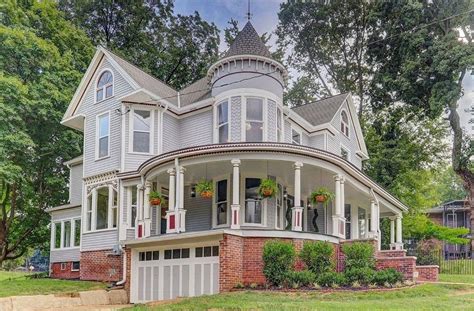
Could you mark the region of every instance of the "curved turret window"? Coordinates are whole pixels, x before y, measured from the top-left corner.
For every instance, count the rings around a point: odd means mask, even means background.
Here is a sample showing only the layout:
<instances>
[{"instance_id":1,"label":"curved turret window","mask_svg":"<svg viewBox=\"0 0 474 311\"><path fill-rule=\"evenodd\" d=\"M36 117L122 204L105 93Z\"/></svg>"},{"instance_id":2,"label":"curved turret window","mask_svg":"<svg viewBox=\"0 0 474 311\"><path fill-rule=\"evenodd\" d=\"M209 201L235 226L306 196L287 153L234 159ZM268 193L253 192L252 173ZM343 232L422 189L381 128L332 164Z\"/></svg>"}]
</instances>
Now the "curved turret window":
<instances>
[{"instance_id":1,"label":"curved turret window","mask_svg":"<svg viewBox=\"0 0 474 311\"><path fill-rule=\"evenodd\" d=\"M217 116L218 138L218 142L221 143L227 143L229 140L229 123L228 102L224 101L217 106Z\"/></svg>"},{"instance_id":2,"label":"curved turret window","mask_svg":"<svg viewBox=\"0 0 474 311\"><path fill-rule=\"evenodd\" d=\"M263 116L263 100L260 98L247 98L246 103L246 121L245 125L246 129L246 142L259 142L263 141L263 131L264 127Z\"/></svg>"},{"instance_id":3,"label":"curved turret window","mask_svg":"<svg viewBox=\"0 0 474 311\"><path fill-rule=\"evenodd\" d=\"M98 102L110 97L113 96L113 76L111 72L107 70L102 73L99 78L97 83L96 94L96 102Z\"/></svg>"},{"instance_id":4,"label":"curved turret window","mask_svg":"<svg viewBox=\"0 0 474 311\"><path fill-rule=\"evenodd\" d=\"M345 136L349 137L349 127L348 116L345 110L344 109L341 113L341 131Z\"/></svg>"}]
</instances>

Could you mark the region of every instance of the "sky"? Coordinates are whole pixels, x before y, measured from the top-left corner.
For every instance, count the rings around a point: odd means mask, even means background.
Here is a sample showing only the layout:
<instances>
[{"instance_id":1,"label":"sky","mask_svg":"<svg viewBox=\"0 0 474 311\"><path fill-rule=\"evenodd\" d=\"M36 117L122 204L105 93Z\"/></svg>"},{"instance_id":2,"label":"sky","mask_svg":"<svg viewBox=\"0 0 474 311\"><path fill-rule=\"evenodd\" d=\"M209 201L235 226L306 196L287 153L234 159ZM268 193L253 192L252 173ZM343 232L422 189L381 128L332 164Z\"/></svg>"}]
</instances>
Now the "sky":
<instances>
[{"instance_id":1,"label":"sky","mask_svg":"<svg viewBox=\"0 0 474 311\"><path fill-rule=\"evenodd\" d=\"M175 0L175 12L180 14L187 15L191 14L195 11L199 12L202 18L209 22L214 22L221 31L221 37L220 52L226 50L226 45L223 39L223 30L228 26L227 22L232 18L239 22L239 27L242 28L247 21L248 0ZM251 20L254 27L259 34L266 32L271 33L275 30L278 23L278 13L280 4L283 0L250 0L250 10L252 15ZM273 35L268 45L273 44L277 36Z\"/></svg>"}]
</instances>

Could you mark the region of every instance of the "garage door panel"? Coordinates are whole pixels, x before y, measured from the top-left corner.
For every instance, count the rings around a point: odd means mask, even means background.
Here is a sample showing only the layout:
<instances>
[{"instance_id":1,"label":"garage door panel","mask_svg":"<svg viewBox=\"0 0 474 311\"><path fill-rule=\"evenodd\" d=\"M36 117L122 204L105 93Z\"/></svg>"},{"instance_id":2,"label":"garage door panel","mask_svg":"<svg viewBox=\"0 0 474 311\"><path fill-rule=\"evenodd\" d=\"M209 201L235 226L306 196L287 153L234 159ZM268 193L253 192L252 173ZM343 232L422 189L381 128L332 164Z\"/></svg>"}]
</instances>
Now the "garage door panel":
<instances>
[{"instance_id":1,"label":"garage door panel","mask_svg":"<svg viewBox=\"0 0 474 311\"><path fill-rule=\"evenodd\" d=\"M204 294L211 294L211 278L209 277L205 277L203 278L204 282L204 286L203 290ZM211 264L204 264L204 268L203 270L204 276L211 276Z\"/></svg>"},{"instance_id":2,"label":"garage door panel","mask_svg":"<svg viewBox=\"0 0 474 311\"><path fill-rule=\"evenodd\" d=\"M163 299L171 299L171 284L165 284L167 285L163 286ZM163 269L163 279L166 280L171 280L171 267L169 266L164 266Z\"/></svg>"},{"instance_id":3,"label":"garage door panel","mask_svg":"<svg viewBox=\"0 0 474 311\"><path fill-rule=\"evenodd\" d=\"M173 290L172 291L172 297L173 299L179 296L180 296L180 288L181 284L180 279L180 265L173 265L172 268L173 273L171 281Z\"/></svg>"},{"instance_id":4,"label":"garage door panel","mask_svg":"<svg viewBox=\"0 0 474 311\"><path fill-rule=\"evenodd\" d=\"M202 276L201 278L202 272L202 265L200 264L196 264L194 265L195 271L195 280L194 284L195 290L195 294L196 296L204 294L202 292Z\"/></svg>"},{"instance_id":5,"label":"garage door panel","mask_svg":"<svg viewBox=\"0 0 474 311\"><path fill-rule=\"evenodd\" d=\"M190 278L190 265L182 265L182 291L181 296L186 297L190 296L189 288Z\"/></svg>"},{"instance_id":6,"label":"garage door panel","mask_svg":"<svg viewBox=\"0 0 474 311\"><path fill-rule=\"evenodd\" d=\"M219 291L219 265L218 263L214 263L213 266L213 279L212 286L213 284L213 289L212 293L215 294L217 294Z\"/></svg>"},{"instance_id":7,"label":"garage door panel","mask_svg":"<svg viewBox=\"0 0 474 311\"><path fill-rule=\"evenodd\" d=\"M158 266L154 266L156 267L153 267L153 295L152 300L159 300L159 283L160 279L159 278L160 274L159 273L160 268Z\"/></svg>"}]
</instances>

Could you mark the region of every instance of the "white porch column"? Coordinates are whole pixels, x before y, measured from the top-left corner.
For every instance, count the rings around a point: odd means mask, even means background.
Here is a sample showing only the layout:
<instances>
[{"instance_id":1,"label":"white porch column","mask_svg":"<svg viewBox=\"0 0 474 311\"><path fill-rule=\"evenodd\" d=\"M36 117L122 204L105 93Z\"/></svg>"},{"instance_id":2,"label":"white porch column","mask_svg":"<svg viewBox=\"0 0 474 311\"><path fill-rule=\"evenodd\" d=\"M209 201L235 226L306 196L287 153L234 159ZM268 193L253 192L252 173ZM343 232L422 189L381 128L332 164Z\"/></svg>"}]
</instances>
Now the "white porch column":
<instances>
[{"instance_id":1,"label":"white porch column","mask_svg":"<svg viewBox=\"0 0 474 311\"><path fill-rule=\"evenodd\" d=\"M303 207L299 206L301 205L301 167L304 165L300 162L296 162L294 165L295 182L294 185L294 205L295 205L292 209L292 231L302 231L302 225Z\"/></svg>"},{"instance_id":2,"label":"white porch column","mask_svg":"<svg viewBox=\"0 0 474 311\"><path fill-rule=\"evenodd\" d=\"M233 173L232 190L231 221L231 229L240 229L240 203L239 205L240 193L239 189L240 183L240 166L241 162L240 159L232 159L231 162L233 166Z\"/></svg>"},{"instance_id":3,"label":"white porch column","mask_svg":"<svg viewBox=\"0 0 474 311\"><path fill-rule=\"evenodd\" d=\"M175 200L176 193L175 189L176 185L176 172L174 168L172 168L167 171L169 175L169 193L168 206L168 210L166 213L166 218L167 226L166 233L171 233L176 231Z\"/></svg>"},{"instance_id":4,"label":"white porch column","mask_svg":"<svg viewBox=\"0 0 474 311\"><path fill-rule=\"evenodd\" d=\"M377 206L375 200L371 200L370 205L370 235L368 235L372 238L378 238L378 223Z\"/></svg>"},{"instance_id":5,"label":"white porch column","mask_svg":"<svg viewBox=\"0 0 474 311\"><path fill-rule=\"evenodd\" d=\"M396 238L395 249L398 250L403 250L402 231L402 215L400 214L396 216Z\"/></svg>"},{"instance_id":6,"label":"white porch column","mask_svg":"<svg viewBox=\"0 0 474 311\"><path fill-rule=\"evenodd\" d=\"M390 246L392 249L395 242L395 219L392 217L390 217Z\"/></svg>"},{"instance_id":7,"label":"white porch column","mask_svg":"<svg viewBox=\"0 0 474 311\"><path fill-rule=\"evenodd\" d=\"M137 187L137 217L136 234L136 238L140 238L144 237L144 225L143 221L144 217L143 204L143 195L144 193L142 184L138 184Z\"/></svg>"},{"instance_id":8,"label":"white porch column","mask_svg":"<svg viewBox=\"0 0 474 311\"><path fill-rule=\"evenodd\" d=\"M343 187L344 181L344 177L340 175L334 175L335 185L335 199L333 203L332 216L332 234L341 238L345 238L345 229L344 206L344 185Z\"/></svg>"},{"instance_id":9,"label":"white porch column","mask_svg":"<svg viewBox=\"0 0 474 311\"><path fill-rule=\"evenodd\" d=\"M353 204L352 206L351 204L351 239L359 239L359 219L358 206Z\"/></svg>"},{"instance_id":10,"label":"white porch column","mask_svg":"<svg viewBox=\"0 0 474 311\"><path fill-rule=\"evenodd\" d=\"M179 183L178 198L179 198L177 206L178 208L177 212L178 212L177 222L178 226L177 228L179 233L180 232L185 232L185 227L186 221L185 223L186 217L186 211L184 208L184 176L185 168L181 166L180 168L179 166L179 175L178 179Z\"/></svg>"},{"instance_id":11,"label":"white porch column","mask_svg":"<svg viewBox=\"0 0 474 311\"><path fill-rule=\"evenodd\" d=\"M97 203L98 193L97 188L93 188L95 189L92 189L92 209L91 222L90 227L92 231L96 230L97 216Z\"/></svg>"},{"instance_id":12,"label":"white porch column","mask_svg":"<svg viewBox=\"0 0 474 311\"><path fill-rule=\"evenodd\" d=\"M149 197L149 195L151 191L152 183L147 181L145 184L143 203L143 214L144 222L143 233L144 237L149 237L151 234L151 219L150 214L151 216L151 210L150 212L151 207Z\"/></svg>"}]
</instances>

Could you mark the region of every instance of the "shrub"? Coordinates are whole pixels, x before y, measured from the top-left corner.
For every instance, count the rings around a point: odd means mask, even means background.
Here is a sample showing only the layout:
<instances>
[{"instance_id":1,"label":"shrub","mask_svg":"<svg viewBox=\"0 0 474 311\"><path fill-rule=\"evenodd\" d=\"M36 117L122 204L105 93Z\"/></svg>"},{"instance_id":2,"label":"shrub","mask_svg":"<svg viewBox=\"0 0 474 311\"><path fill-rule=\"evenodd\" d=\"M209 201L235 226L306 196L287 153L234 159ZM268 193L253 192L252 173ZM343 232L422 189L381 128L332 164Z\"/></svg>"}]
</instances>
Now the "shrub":
<instances>
[{"instance_id":1,"label":"shrub","mask_svg":"<svg viewBox=\"0 0 474 311\"><path fill-rule=\"evenodd\" d=\"M417 265L440 265L440 257L441 247L439 241L431 240L423 240L418 243L415 252L417 259Z\"/></svg>"},{"instance_id":2,"label":"shrub","mask_svg":"<svg viewBox=\"0 0 474 311\"><path fill-rule=\"evenodd\" d=\"M350 270L354 268L369 268L374 269L375 265L374 248L372 244L365 242L356 242L349 244L345 244L342 246L342 250L345 255L345 269Z\"/></svg>"},{"instance_id":3,"label":"shrub","mask_svg":"<svg viewBox=\"0 0 474 311\"><path fill-rule=\"evenodd\" d=\"M327 287L334 287L334 285L342 286L346 284L346 280L343 274L338 273L331 271L330 272L326 272L322 274L317 278L317 282L320 286Z\"/></svg>"},{"instance_id":4,"label":"shrub","mask_svg":"<svg viewBox=\"0 0 474 311\"><path fill-rule=\"evenodd\" d=\"M301 251L300 256L304 263L305 263L309 270L318 275L332 270L334 265L333 260L333 255L334 251L331 243L320 241L313 242L309 241L305 242Z\"/></svg>"},{"instance_id":5,"label":"shrub","mask_svg":"<svg viewBox=\"0 0 474 311\"><path fill-rule=\"evenodd\" d=\"M374 276L374 283L375 283L380 286L386 286L386 284L393 285L397 283L397 282L401 282L403 281L403 277L402 273L399 272L392 268L388 268L390 269L385 269L377 271L376 272Z\"/></svg>"},{"instance_id":6,"label":"shrub","mask_svg":"<svg viewBox=\"0 0 474 311\"><path fill-rule=\"evenodd\" d=\"M316 275L312 272L308 270L305 270L301 271L288 271L285 277L285 283L289 286L295 288L303 286L309 286L314 283L315 283L316 279ZM297 285L296 287L294 286Z\"/></svg>"},{"instance_id":7,"label":"shrub","mask_svg":"<svg viewBox=\"0 0 474 311\"><path fill-rule=\"evenodd\" d=\"M346 269L344 273L344 275L349 285L355 282L356 282L360 284L366 286L372 283L374 281L375 273L377 272L370 268L366 267L364 268L358 268Z\"/></svg>"},{"instance_id":8,"label":"shrub","mask_svg":"<svg viewBox=\"0 0 474 311\"><path fill-rule=\"evenodd\" d=\"M274 285L278 286L282 284L287 273L292 270L296 255L295 250L292 244L279 241L270 241L265 243L263 250L263 259L264 265L263 272L268 282Z\"/></svg>"}]
</instances>

